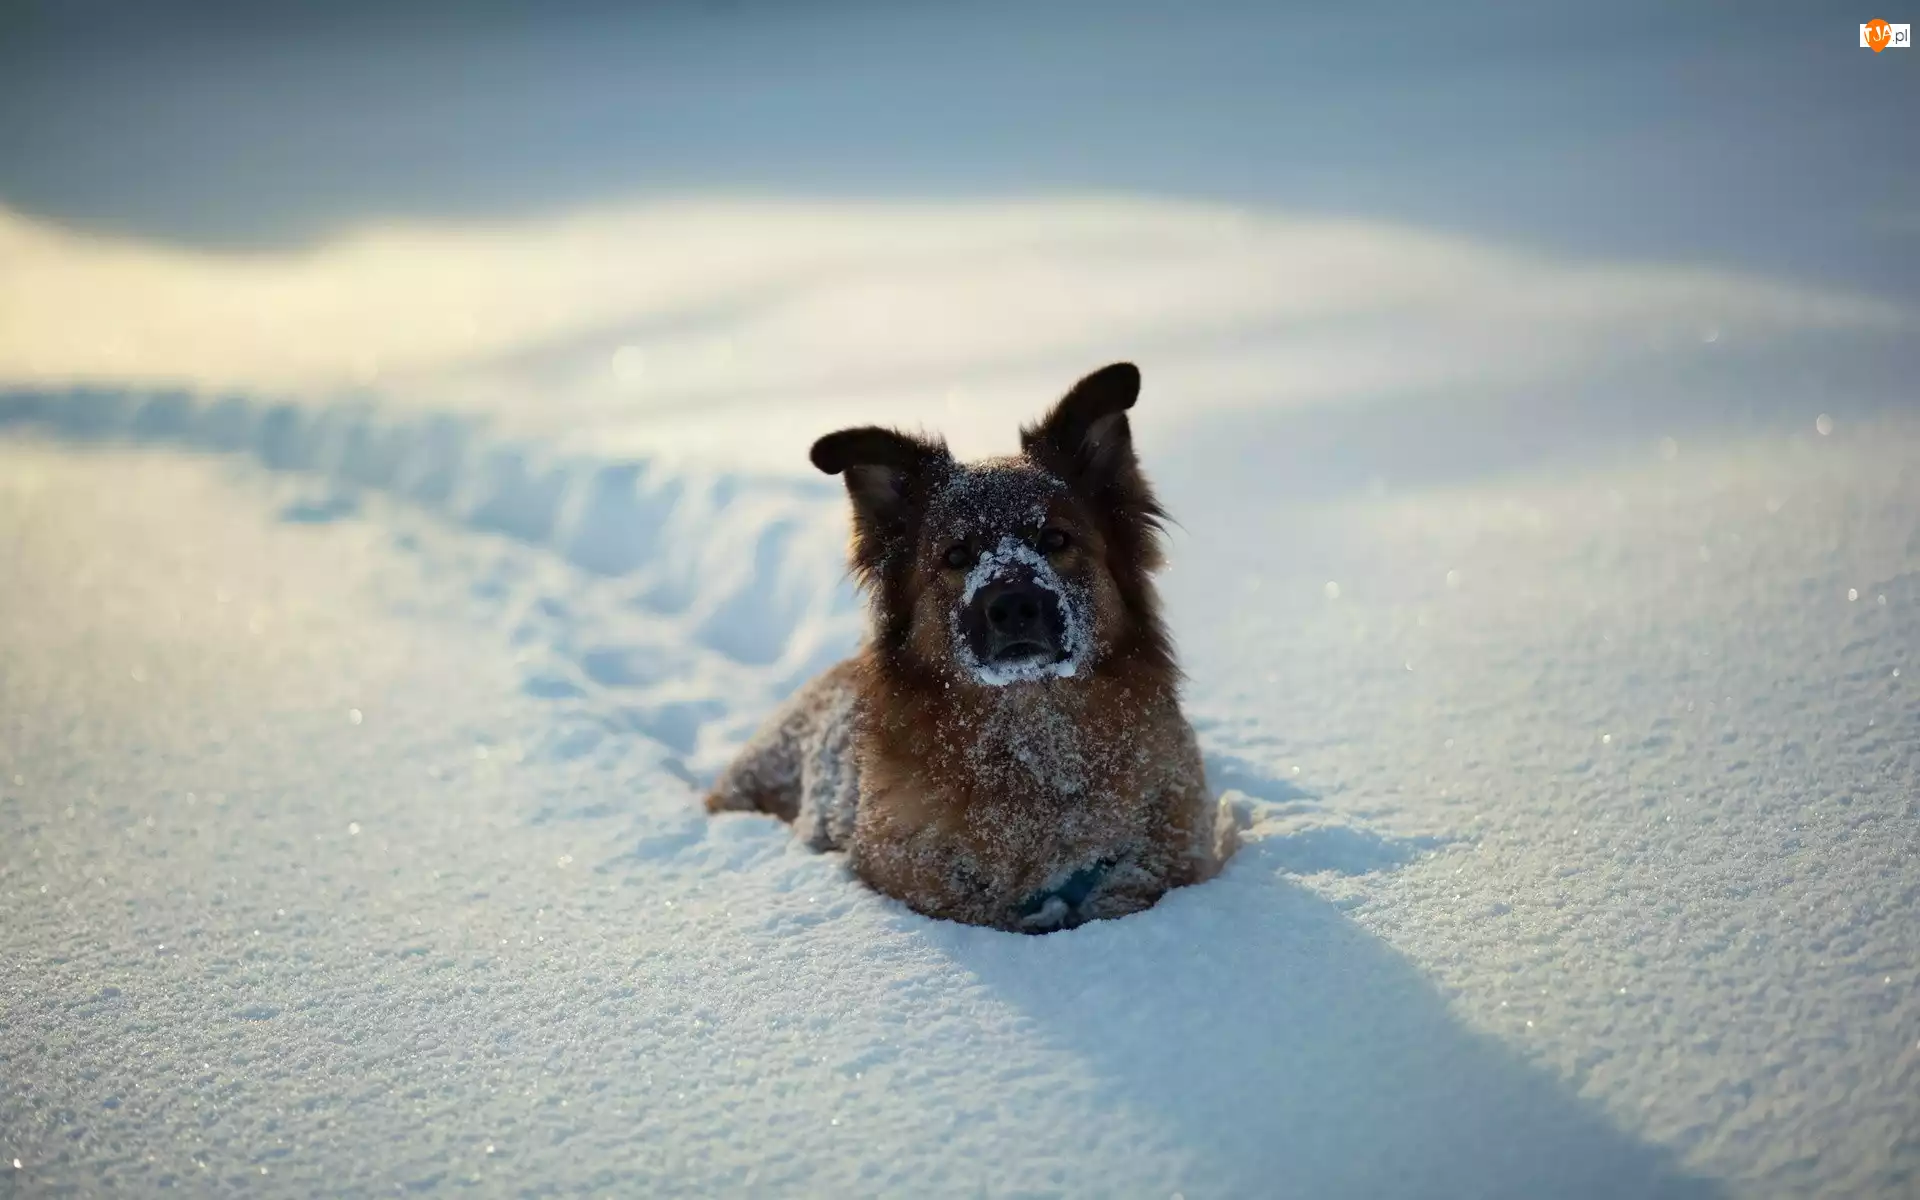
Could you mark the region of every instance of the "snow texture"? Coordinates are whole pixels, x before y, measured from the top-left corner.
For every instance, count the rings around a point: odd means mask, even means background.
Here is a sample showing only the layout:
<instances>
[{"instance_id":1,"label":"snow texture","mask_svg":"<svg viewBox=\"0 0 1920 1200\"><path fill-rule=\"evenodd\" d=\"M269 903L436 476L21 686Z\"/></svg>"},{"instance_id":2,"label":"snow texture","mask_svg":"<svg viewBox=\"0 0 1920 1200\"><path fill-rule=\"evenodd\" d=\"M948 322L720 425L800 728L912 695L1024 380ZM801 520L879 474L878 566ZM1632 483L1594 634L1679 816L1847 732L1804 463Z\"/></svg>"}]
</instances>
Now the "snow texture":
<instances>
[{"instance_id":1,"label":"snow texture","mask_svg":"<svg viewBox=\"0 0 1920 1200\"><path fill-rule=\"evenodd\" d=\"M1920 425L1901 413L1442 490L1263 508L1251 479L1204 488L1162 471L1187 531L1167 579L1211 779L1241 815L1248 843L1219 880L1173 893L1152 911L1039 940L925 921L874 895L766 818L707 819L692 788L857 628L832 537L803 550L811 510L840 517L841 497L774 480L657 475L645 464L547 463L446 420L99 391L12 395L0 504L8 562L0 783L7 954L1 1128L27 1190L240 1189L331 1195L473 1184L492 1190L1391 1195L1897 1194L1914 1169L1919 1036L1915 787ZM163 446L251 450L255 468L155 454ZM710 633L750 621L776 629L774 652ZM607 573L607 529L649 553Z\"/></svg>"},{"instance_id":2,"label":"snow texture","mask_svg":"<svg viewBox=\"0 0 1920 1200\"><path fill-rule=\"evenodd\" d=\"M290 250L224 256L0 214L0 1122L0 1194L372 1194L1452 1196L1910 1196L1920 1175L1920 432L1902 306L1716 268L1571 261L1378 222L1114 197L940 205L648 202L485 227L392 227ZM921 421L964 442L1011 439L1077 372L1125 356L1146 368L1134 438L1176 525L1162 587L1201 755L1243 842L1223 873L1136 914L1037 939L923 919L855 882L838 856L848 810L824 803L800 824L701 812L698 794L770 717L843 725L795 695L854 649L864 616L845 574L845 493L806 467L807 441L845 423ZM1056 871L1032 918L1111 882L1094 862Z\"/></svg>"}]
</instances>

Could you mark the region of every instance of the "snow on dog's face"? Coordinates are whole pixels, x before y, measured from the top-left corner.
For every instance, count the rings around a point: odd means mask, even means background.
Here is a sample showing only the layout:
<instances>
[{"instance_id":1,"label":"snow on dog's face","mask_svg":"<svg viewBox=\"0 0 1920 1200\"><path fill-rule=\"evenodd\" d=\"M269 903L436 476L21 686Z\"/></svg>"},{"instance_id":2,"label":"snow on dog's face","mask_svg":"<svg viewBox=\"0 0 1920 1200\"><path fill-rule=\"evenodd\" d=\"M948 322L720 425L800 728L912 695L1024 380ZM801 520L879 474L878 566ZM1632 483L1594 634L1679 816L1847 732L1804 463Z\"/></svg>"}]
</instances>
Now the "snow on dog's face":
<instances>
[{"instance_id":1,"label":"snow on dog's face","mask_svg":"<svg viewBox=\"0 0 1920 1200\"><path fill-rule=\"evenodd\" d=\"M1085 550L1099 536L1075 509L1069 490L1056 478L1017 459L956 468L935 492L922 523L920 563L923 578L914 605L910 644L922 661L948 660L966 679L992 687L1073 677L1089 667L1099 602L1111 589L1109 576Z\"/></svg>"},{"instance_id":2,"label":"snow on dog's face","mask_svg":"<svg viewBox=\"0 0 1920 1200\"><path fill-rule=\"evenodd\" d=\"M1131 364L1116 364L1082 379L1039 424L1021 430L1022 454L970 464L956 463L940 440L874 427L847 429L819 439L811 458L822 471L844 475L854 511L853 568L872 601L874 641L885 668L903 677L990 688L1084 680L1118 657L1142 657L1171 671L1171 660L1148 575L1159 565L1158 533L1162 512L1140 473L1126 415L1138 395L1139 373Z\"/></svg>"}]
</instances>

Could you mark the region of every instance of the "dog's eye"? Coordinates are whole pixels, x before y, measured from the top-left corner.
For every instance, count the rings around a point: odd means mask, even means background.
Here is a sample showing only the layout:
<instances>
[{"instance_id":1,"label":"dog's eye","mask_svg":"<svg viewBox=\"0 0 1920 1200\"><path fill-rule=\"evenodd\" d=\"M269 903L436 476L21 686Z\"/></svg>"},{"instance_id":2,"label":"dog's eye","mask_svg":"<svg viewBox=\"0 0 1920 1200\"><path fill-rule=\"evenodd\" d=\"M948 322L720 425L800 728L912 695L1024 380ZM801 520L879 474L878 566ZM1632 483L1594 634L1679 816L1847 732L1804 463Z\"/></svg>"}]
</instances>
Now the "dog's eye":
<instances>
[{"instance_id":1,"label":"dog's eye","mask_svg":"<svg viewBox=\"0 0 1920 1200\"><path fill-rule=\"evenodd\" d=\"M1039 541L1040 549L1047 554L1057 553L1067 548L1071 540L1068 534L1058 529L1050 528L1043 531Z\"/></svg>"},{"instance_id":2,"label":"dog's eye","mask_svg":"<svg viewBox=\"0 0 1920 1200\"><path fill-rule=\"evenodd\" d=\"M956 543L947 550L944 556L944 562L951 569L960 570L969 567L974 560L974 556L970 548L964 543Z\"/></svg>"}]
</instances>

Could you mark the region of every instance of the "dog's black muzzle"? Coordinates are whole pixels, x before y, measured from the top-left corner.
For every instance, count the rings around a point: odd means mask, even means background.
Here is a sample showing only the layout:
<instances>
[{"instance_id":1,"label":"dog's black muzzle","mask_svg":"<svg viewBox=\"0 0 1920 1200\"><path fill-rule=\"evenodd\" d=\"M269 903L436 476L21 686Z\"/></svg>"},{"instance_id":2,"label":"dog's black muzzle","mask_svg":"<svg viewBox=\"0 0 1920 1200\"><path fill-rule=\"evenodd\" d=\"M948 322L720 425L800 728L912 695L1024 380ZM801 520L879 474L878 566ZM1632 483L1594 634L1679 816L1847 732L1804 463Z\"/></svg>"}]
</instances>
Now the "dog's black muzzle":
<instances>
[{"instance_id":1,"label":"dog's black muzzle","mask_svg":"<svg viewBox=\"0 0 1920 1200\"><path fill-rule=\"evenodd\" d=\"M974 655L982 664L1008 664L1034 660L1057 661L1063 657L1065 625L1059 596L1027 578L997 581L979 589L964 615L963 627Z\"/></svg>"}]
</instances>

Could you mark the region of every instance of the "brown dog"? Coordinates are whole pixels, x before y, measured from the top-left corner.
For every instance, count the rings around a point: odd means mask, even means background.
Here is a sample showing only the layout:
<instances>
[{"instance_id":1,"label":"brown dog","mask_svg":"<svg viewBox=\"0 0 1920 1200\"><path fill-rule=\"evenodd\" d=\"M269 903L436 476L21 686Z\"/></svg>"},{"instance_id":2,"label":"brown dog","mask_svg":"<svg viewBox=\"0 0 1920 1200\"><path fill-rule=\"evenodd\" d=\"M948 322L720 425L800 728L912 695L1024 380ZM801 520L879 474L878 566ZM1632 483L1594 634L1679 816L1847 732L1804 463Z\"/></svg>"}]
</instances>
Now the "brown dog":
<instances>
[{"instance_id":1,"label":"brown dog","mask_svg":"<svg viewBox=\"0 0 1920 1200\"><path fill-rule=\"evenodd\" d=\"M849 849L853 869L868 884L931 917L1040 933L1148 908L1167 890L1211 876L1232 846L1232 823L1210 800L1196 740L1177 703L1178 671L1149 576L1159 565L1162 510L1139 470L1126 413L1136 400L1141 376L1132 364L1114 364L1081 380L1040 424L1021 430L1021 455L961 465L940 442L874 426L843 430L816 441L810 458L824 472L844 475L853 510L852 569L871 603L870 637L860 651L798 691L743 750L706 799L708 810L759 810L787 819L817 849Z\"/></svg>"}]
</instances>

